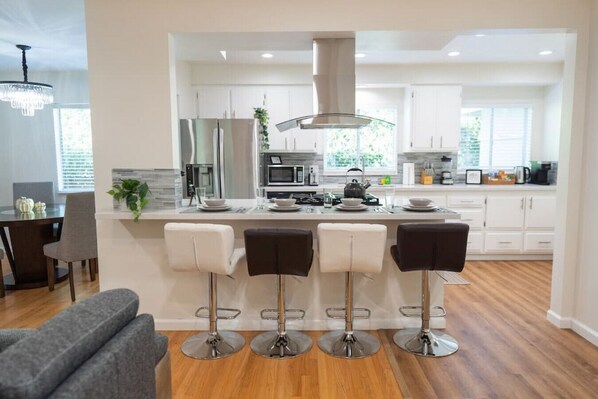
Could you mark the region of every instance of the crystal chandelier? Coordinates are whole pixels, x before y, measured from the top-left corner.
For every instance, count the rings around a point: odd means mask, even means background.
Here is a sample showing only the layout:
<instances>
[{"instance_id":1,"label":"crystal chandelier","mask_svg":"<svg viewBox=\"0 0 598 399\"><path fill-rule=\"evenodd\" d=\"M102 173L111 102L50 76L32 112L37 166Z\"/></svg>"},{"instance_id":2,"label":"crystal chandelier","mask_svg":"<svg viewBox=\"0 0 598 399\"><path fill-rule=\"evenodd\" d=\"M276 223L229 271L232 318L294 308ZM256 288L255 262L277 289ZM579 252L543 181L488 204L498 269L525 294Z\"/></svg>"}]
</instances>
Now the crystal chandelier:
<instances>
[{"instance_id":1,"label":"crystal chandelier","mask_svg":"<svg viewBox=\"0 0 598 399\"><path fill-rule=\"evenodd\" d=\"M28 81L27 76L26 51L32 47L25 45L16 45L22 52L22 64L24 79L22 82L18 81L0 81L0 100L10 102L12 108L20 108L23 116L33 116L35 111L43 109L44 105L53 103L53 87L50 85Z\"/></svg>"}]
</instances>

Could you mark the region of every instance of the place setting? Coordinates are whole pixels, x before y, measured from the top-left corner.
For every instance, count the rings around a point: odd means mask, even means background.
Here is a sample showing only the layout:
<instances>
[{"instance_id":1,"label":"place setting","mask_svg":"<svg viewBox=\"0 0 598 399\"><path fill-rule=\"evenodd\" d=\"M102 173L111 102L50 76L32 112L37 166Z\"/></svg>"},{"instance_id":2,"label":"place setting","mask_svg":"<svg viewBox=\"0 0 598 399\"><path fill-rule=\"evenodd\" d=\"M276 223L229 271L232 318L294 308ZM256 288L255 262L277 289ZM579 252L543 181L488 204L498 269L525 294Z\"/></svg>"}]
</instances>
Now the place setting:
<instances>
[{"instance_id":1,"label":"place setting","mask_svg":"<svg viewBox=\"0 0 598 399\"><path fill-rule=\"evenodd\" d=\"M300 210L302 207L296 204L296 199L290 198L278 199L274 199L274 203L267 208L271 211L278 212L291 212Z\"/></svg>"},{"instance_id":2,"label":"place setting","mask_svg":"<svg viewBox=\"0 0 598 399\"><path fill-rule=\"evenodd\" d=\"M368 209L368 206L362 203L364 199L360 198L341 198L341 204L336 205L334 208L340 211L364 211Z\"/></svg>"},{"instance_id":3,"label":"place setting","mask_svg":"<svg viewBox=\"0 0 598 399\"><path fill-rule=\"evenodd\" d=\"M233 207L229 204L227 204L225 199L213 198L203 198L201 202L197 205L197 209L208 212L218 212L230 210Z\"/></svg>"},{"instance_id":4,"label":"place setting","mask_svg":"<svg viewBox=\"0 0 598 399\"><path fill-rule=\"evenodd\" d=\"M425 198L409 198L409 203L402 205L403 209L408 211L423 212L429 212L435 210L439 208L429 199Z\"/></svg>"}]
</instances>

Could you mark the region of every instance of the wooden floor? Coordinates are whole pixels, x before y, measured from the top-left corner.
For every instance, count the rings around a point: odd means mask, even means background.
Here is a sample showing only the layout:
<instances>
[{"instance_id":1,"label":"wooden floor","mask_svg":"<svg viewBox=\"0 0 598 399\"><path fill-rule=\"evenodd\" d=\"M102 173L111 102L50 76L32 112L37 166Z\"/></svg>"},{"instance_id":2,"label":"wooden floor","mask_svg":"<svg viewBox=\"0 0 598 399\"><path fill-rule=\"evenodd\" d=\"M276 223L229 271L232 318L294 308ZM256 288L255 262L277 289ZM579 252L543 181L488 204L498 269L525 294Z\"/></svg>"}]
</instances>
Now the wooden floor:
<instances>
[{"instance_id":1,"label":"wooden floor","mask_svg":"<svg viewBox=\"0 0 598 399\"><path fill-rule=\"evenodd\" d=\"M468 262L462 276L470 281L471 285L446 285L447 331L460 342L460 351L446 358L427 359L407 354L391 343L394 331L384 330L379 332L385 348L372 358L350 361L330 358L314 347L306 356L282 361L264 359L251 353L247 346L233 357L216 361L198 361L181 355L180 344L194 332L168 332L173 371L173 393L176 398L463 398L522 398L547 397L598 398L598 349L571 331L557 329L546 321L550 287L550 262L485 262ZM35 327L71 304L68 284L65 280L51 293L45 288L21 291L10 291L0 301L0 328ZM78 301L98 291L97 282L90 282L87 269L74 268ZM322 332L309 332L315 342ZM255 332L244 332L247 343ZM392 368L400 370L395 379Z\"/></svg>"}]
</instances>

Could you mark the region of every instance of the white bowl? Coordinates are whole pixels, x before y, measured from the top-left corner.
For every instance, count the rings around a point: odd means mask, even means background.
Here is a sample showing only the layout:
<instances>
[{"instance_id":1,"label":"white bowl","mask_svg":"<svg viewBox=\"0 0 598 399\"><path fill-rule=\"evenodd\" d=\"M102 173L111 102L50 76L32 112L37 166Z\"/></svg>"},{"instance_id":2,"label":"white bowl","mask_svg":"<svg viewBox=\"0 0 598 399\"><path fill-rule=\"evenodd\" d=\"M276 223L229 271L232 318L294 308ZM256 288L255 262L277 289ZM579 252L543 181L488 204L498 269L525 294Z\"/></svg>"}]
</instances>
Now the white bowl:
<instances>
[{"instance_id":1,"label":"white bowl","mask_svg":"<svg viewBox=\"0 0 598 399\"><path fill-rule=\"evenodd\" d=\"M358 206L362 204L363 200L362 198L342 198L341 201L344 206L350 207L354 207Z\"/></svg>"},{"instance_id":2,"label":"white bowl","mask_svg":"<svg viewBox=\"0 0 598 399\"><path fill-rule=\"evenodd\" d=\"M432 201L430 199L424 198L409 198L409 201L412 206L421 207L429 206Z\"/></svg>"},{"instance_id":3,"label":"white bowl","mask_svg":"<svg viewBox=\"0 0 598 399\"><path fill-rule=\"evenodd\" d=\"M287 198L283 199L276 199L274 200L275 204L279 207L289 207L295 205L296 201L296 199L292 199Z\"/></svg>"},{"instance_id":4,"label":"white bowl","mask_svg":"<svg viewBox=\"0 0 598 399\"><path fill-rule=\"evenodd\" d=\"M225 199L211 198L205 198L204 201L206 206L223 206L225 203Z\"/></svg>"}]
</instances>

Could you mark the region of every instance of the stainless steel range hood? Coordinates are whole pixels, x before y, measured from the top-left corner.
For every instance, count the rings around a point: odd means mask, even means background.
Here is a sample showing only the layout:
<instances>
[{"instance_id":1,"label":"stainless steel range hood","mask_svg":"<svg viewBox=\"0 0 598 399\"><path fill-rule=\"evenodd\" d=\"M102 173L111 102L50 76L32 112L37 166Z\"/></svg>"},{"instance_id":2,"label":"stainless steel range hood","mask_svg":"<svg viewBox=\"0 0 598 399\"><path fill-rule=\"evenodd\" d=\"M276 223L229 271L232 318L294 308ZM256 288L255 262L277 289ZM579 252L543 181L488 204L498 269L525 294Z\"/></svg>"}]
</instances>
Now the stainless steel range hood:
<instances>
[{"instance_id":1,"label":"stainless steel range hood","mask_svg":"<svg viewBox=\"0 0 598 399\"><path fill-rule=\"evenodd\" d=\"M315 39L313 43L313 85L318 109L315 115L303 116L276 124L277 129L281 132L298 127L305 129L318 129L341 128L356 129L367 125L374 119L364 116L355 115L355 39L350 38L342 39Z\"/></svg>"}]
</instances>

